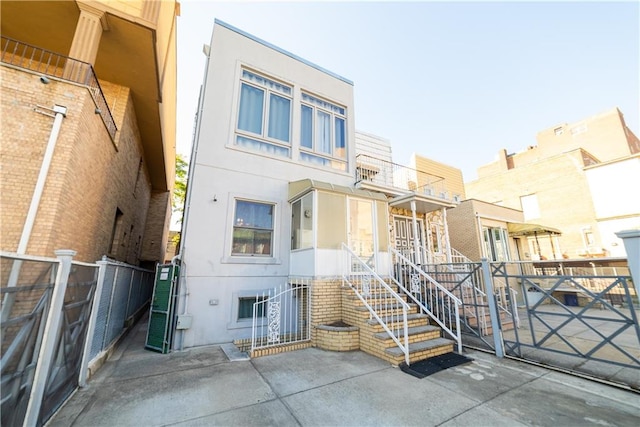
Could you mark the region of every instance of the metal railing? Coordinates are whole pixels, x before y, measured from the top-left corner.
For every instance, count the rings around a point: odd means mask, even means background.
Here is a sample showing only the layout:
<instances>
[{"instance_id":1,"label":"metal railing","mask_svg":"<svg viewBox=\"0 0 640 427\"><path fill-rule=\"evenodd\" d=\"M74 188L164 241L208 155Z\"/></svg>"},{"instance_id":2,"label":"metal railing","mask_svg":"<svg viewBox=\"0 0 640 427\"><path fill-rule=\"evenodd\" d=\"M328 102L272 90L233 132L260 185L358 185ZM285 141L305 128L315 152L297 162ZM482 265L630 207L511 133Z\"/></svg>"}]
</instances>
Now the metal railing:
<instances>
[{"instance_id":1,"label":"metal railing","mask_svg":"<svg viewBox=\"0 0 640 427\"><path fill-rule=\"evenodd\" d=\"M356 155L356 182L368 182L384 188L394 189L404 191L409 191L449 201L459 201L459 195L452 195L447 188L445 178L374 157L363 154Z\"/></svg>"},{"instance_id":2,"label":"metal railing","mask_svg":"<svg viewBox=\"0 0 640 427\"><path fill-rule=\"evenodd\" d=\"M65 56L3 36L1 36L1 62L32 71L39 74L79 84L87 88L96 106L96 113L100 115L105 126L112 140L115 140L117 128L109 107L94 70L91 64Z\"/></svg>"},{"instance_id":3,"label":"metal railing","mask_svg":"<svg viewBox=\"0 0 640 427\"><path fill-rule=\"evenodd\" d=\"M396 292L365 262L358 257L346 244L342 243L344 259L343 270L343 282L353 290L358 298L369 311L370 320L375 319L405 355L405 364L410 365L409 355L408 312L411 306Z\"/></svg>"},{"instance_id":4,"label":"metal railing","mask_svg":"<svg viewBox=\"0 0 640 427\"><path fill-rule=\"evenodd\" d=\"M101 288L97 308L97 312L91 338L89 354L89 362L94 360L111 347L125 331L127 327L147 304L152 296L154 283L154 271L148 270L111 260L105 258L97 263L101 267Z\"/></svg>"},{"instance_id":5,"label":"metal railing","mask_svg":"<svg viewBox=\"0 0 640 427\"><path fill-rule=\"evenodd\" d=\"M397 286L450 336L457 342L458 353L462 353L462 345L460 321L460 316L462 301L430 276L410 260L399 252L391 248L391 252L394 259L392 263L395 269L391 276Z\"/></svg>"},{"instance_id":6,"label":"metal railing","mask_svg":"<svg viewBox=\"0 0 640 427\"><path fill-rule=\"evenodd\" d=\"M284 286L266 291L256 297L256 301L253 305L253 317L251 347L251 351L271 347L299 343L311 340L310 327L310 291L308 278L291 277Z\"/></svg>"}]
</instances>

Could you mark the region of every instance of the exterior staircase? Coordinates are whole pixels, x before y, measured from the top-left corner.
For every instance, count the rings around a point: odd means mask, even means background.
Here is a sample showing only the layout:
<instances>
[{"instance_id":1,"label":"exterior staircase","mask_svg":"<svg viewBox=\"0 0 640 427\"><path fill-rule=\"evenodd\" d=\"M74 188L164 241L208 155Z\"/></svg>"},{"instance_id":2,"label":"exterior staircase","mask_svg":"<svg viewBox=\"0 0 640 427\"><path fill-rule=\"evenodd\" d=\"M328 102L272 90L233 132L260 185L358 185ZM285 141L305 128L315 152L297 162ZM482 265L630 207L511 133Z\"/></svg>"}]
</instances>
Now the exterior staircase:
<instances>
[{"instance_id":1,"label":"exterior staircase","mask_svg":"<svg viewBox=\"0 0 640 427\"><path fill-rule=\"evenodd\" d=\"M345 286L342 290L342 302L343 318L347 323L360 328L360 350L387 361L396 366L405 361L405 354L379 322L371 316L369 310L350 287ZM442 337L442 328L430 324L428 315L420 313L416 304L409 304L409 309L407 313L407 330L409 346L409 362L413 363L446 353L453 352L455 341ZM374 308L384 306L386 312L393 310L397 313L402 311L402 307L391 293L381 291L365 297L370 306ZM392 330L398 330L397 338L404 341L404 330L397 322L398 316L388 316L382 320L390 326Z\"/></svg>"}]
</instances>

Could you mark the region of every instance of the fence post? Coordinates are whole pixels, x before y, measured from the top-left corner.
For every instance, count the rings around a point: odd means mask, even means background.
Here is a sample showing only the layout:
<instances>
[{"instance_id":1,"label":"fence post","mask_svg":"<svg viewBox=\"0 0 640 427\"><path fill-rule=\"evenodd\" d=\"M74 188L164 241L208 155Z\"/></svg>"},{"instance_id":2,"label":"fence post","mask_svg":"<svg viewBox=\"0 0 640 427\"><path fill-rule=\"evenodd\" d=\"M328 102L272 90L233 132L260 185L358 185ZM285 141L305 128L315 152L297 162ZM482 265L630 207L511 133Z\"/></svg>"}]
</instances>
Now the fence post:
<instances>
[{"instance_id":1,"label":"fence post","mask_svg":"<svg viewBox=\"0 0 640 427\"><path fill-rule=\"evenodd\" d=\"M502 332L499 326L498 315L499 317L499 312L497 308L493 286L491 270L490 269L490 264L487 258L481 258L484 279L488 305L489 305L489 311L491 320L496 356L500 358L504 357L504 346L502 338Z\"/></svg>"},{"instance_id":2,"label":"fence post","mask_svg":"<svg viewBox=\"0 0 640 427\"><path fill-rule=\"evenodd\" d=\"M640 229L636 230L625 230L615 233L617 237L622 239L624 244L627 257L628 266L636 289L636 294L640 297Z\"/></svg>"},{"instance_id":3,"label":"fence post","mask_svg":"<svg viewBox=\"0 0 640 427\"><path fill-rule=\"evenodd\" d=\"M43 339L37 362L31 393L24 420L23 426L32 426L37 425L41 406L47 380L56 347L57 339L59 332L65 294L71 269L72 258L78 252L71 250L58 250L54 252L60 261L60 267L57 273L46 322Z\"/></svg>"},{"instance_id":4,"label":"fence post","mask_svg":"<svg viewBox=\"0 0 640 427\"><path fill-rule=\"evenodd\" d=\"M79 386L83 388L87 386L88 367L90 354L94 335L97 318L106 271L107 264L107 260L97 261L99 268L96 286L93 298L93 302L87 330L79 376Z\"/></svg>"}]
</instances>

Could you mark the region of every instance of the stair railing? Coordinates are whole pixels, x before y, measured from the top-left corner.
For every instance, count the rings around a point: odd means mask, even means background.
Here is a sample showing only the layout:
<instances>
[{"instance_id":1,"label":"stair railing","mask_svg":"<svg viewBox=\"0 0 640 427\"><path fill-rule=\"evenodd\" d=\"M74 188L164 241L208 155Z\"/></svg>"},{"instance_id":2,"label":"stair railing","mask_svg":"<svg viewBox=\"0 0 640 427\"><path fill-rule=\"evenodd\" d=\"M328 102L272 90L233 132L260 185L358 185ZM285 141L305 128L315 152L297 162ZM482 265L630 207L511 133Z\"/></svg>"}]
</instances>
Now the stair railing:
<instances>
[{"instance_id":1,"label":"stair railing","mask_svg":"<svg viewBox=\"0 0 640 427\"><path fill-rule=\"evenodd\" d=\"M460 322L460 312L462 301L406 257L391 247L391 252L395 257L396 262L392 263L395 267L396 271L391 274L392 279L399 289L404 293L415 303L449 335L457 342L458 353L462 353L462 344Z\"/></svg>"},{"instance_id":2,"label":"stair railing","mask_svg":"<svg viewBox=\"0 0 640 427\"><path fill-rule=\"evenodd\" d=\"M346 245L342 243L345 264L343 266L343 283L349 286L368 310L370 318L376 320L404 353L405 363L409 366L409 342L407 312L410 308L409 304L382 279L366 262L361 259Z\"/></svg>"}]
</instances>

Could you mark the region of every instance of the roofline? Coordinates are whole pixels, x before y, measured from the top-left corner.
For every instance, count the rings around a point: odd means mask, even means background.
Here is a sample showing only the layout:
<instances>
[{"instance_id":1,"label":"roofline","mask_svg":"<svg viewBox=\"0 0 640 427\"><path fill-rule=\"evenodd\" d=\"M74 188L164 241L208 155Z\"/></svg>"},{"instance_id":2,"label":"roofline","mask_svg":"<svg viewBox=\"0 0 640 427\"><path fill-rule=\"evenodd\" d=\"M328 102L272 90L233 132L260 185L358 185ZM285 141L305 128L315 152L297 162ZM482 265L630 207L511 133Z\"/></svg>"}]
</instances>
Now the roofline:
<instances>
[{"instance_id":1,"label":"roofline","mask_svg":"<svg viewBox=\"0 0 640 427\"><path fill-rule=\"evenodd\" d=\"M214 25L219 25L240 35L274 50L289 57L305 64L322 72L340 80L352 86L354 85L353 81L339 75L320 66L304 59L294 54L261 39L235 27L227 23L216 18L214 21Z\"/></svg>"}]
</instances>

